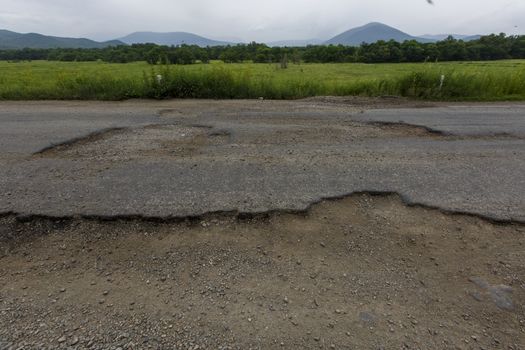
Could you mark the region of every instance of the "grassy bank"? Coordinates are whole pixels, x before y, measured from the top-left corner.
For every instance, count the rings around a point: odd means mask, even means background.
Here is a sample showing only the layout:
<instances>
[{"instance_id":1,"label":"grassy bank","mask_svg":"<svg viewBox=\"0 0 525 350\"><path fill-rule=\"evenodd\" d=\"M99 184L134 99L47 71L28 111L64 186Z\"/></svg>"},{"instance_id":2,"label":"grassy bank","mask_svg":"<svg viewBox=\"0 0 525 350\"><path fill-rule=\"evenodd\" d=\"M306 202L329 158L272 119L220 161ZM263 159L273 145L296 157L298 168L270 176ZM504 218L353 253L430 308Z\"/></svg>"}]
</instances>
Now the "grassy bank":
<instances>
[{"instance_id":1,"label":"grassy bank","mask_svg":"<svg viewBox=\"0 0 525 350\"><path fill-rule=\"evenodd\" d=\"M475 100L480 101L503 100L525 100L525 60L511 61L401 64L312 64L290 65L288 69L282 69L270 64L225 64L217 62L187 66L152 67L144 63L120 64L99 63L31 62L14 63L0 62L0 99L10 100L61 99L90 99L117 100L131 98L252 98L291 99L322 95L357 95L370 96L393 95L432 100ZM158 75L163 76L159 82Z\"/></svg>"}]
</instances>

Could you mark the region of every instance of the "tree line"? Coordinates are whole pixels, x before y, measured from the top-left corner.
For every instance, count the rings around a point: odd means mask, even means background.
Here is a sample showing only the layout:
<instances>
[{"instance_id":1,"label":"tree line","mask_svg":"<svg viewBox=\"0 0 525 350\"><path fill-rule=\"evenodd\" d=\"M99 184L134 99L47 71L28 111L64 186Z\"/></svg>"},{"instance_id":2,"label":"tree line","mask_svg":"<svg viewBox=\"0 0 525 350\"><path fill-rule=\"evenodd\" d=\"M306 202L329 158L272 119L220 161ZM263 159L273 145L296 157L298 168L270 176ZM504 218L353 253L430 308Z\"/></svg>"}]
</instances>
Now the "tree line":
<instances>
[{"instance_id":1,"label":"tree line","mask_svg":"<svg viewBox=\"0 0 525 350\"><path fill-rule=\"evenodd\" d=\"M257 63L276 63L284 60L296 63L335 63L350 62L373 63L386 63L440 61L492 60L505 59L525 59L525 36L508 36L503 33L498 35L492 34L472 41L457 40L452 37L433 43L421 43L413 40L400 43L395 41L380 41L370 44L364 43L357 47L338 45L313 45L305 47L270 47L264 44L255 43L201 48L195 45L163 46L152 44L138 44L97 49L65 49L61 48L49 49L0 50L0 60L11 61L43 60L56 61L101 61L113 63L126 63L140 61L145 61L151 64L191 64L199 62L207 63L211 60L221 60L227 63L251 61Z\"/></svg>"}]
</instances>

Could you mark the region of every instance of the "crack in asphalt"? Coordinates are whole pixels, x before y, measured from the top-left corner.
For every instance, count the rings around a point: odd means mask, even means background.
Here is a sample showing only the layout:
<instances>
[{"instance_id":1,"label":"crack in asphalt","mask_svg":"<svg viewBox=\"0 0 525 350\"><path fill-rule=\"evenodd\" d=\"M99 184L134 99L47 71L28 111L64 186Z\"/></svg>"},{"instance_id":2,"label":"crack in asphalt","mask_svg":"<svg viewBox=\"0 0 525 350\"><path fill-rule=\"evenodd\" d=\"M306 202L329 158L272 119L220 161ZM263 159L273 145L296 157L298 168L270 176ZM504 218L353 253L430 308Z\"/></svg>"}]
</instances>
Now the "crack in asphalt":
<instances>
[{"instance_id":1,"label":"crack in asphalt","mask_svg":"<svg viewBox=\"0 0 525 350\"><path fill-rule=\"evenodd\" d=\"M224 210L205 212L193 215L171 216L151 216L139 214L106 216L104 215L85 215L81 214L58 216L35 214L22 214L11 211L0 213L0 219L8 217L14 217L17 222L24 223L42 220L49 221L66 221L78 219L90 221L107 222L130 221L141 222L164 223L197 223L205 219L222 218L226 218L235 219L239 221L265 219L274 216L286 214L299 215L303 216L308 215L315 206L325 202L338 201L353 197L365 195L372 197L398 197L402 204L410 208L419 208L436 211L449 216L463 216L477 218L494 225L525 225L525 220L515 219L516 218L504 219L498 217L465 211L448 209L438 206L415 202L410 201L403 195L398 192L392 191L357 191L340 195L323 197L310 202L302 209L291 209L283 208L271 209L266 211L256 212L233 210Z\"/></svg>"}]
</instances>

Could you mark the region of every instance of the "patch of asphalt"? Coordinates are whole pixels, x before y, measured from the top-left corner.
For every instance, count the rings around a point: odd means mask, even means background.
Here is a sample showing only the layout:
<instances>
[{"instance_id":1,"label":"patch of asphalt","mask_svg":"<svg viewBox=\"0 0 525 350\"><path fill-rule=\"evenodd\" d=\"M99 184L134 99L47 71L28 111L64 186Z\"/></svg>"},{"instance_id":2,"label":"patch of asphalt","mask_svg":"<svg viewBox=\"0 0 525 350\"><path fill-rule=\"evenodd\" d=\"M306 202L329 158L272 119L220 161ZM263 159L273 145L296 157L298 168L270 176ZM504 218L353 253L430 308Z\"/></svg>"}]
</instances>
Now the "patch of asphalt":
<instances>
[{"instance_id":1,"label":"patch of asphalt","mask_svg":"<svg viewBox=\"0 0 525 350\"><path fill-rule=\"evenodd\" d=\"M71 162L59 159L44 159L27 165L20 175L9 175L2 181L10 181L11 194L6 199L11 208L23 213L39 212L46 215L88 213L92 215L131 215L142 214L150 216L188 215L218 210L264 211L271 207L301 209L324 194L335 195L348 192L349 188L359 191L373 190L390 191L395 189L411 202L437 206L447 210L465 211L507 219L518 219L523 207L521 188L523 163L507 162L490 157L477 159L478 153L450 161L446 158L436 161L434 156L414 162L421 154L417 150L407 149L400 155L390 154L397 159L391 164L384 165L382 159L374 160L379 152L365 153L364 159L339 160L340 164L324 163L313 166L307 162L302 164L284 164L268 167L262 164L242 162L242 158L235 161L213 161L188 159L184 161L139 161L108 164L77 161ZM57 173L33 178L23 175L48 172L51 168ZM12 190L21 183L25 183L24 192ZM90 174L97 166L101 166L100 173ZM440 145L435 144L437 155L441 154ZM495 183L494 177L502 180ZM454 142L455 147L462 148Z\"/></svg>"}]
</instances>

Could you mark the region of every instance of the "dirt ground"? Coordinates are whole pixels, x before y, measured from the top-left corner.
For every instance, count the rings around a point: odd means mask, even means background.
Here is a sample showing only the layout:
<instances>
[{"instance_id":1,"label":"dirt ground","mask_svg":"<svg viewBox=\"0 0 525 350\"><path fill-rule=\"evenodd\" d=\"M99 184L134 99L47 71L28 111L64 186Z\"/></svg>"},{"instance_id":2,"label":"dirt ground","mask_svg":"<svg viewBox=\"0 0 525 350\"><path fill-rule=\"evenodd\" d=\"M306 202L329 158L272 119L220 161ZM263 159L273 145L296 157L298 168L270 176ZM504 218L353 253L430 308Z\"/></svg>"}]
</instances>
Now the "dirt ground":
<instances>
[{"instance_id":1,"label":"dirt ground","mask_svg":"<svg viewBox=\"0 0 525 350\"><path fill-rule=\"evenodd\" d=\"M24 220L7 215L0 219L0 349L82 348L101 349L507 349L525 349L525 227L517 224L496 224L476 217L446 214L437 210L407 206L396 196L362 194L316 204L306 213L276 212L250 217L224 213L176 222L160 222L135 219L112 221L81 219L58 220L31 218Z\"/></svg>"}]
</instances>

